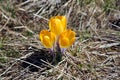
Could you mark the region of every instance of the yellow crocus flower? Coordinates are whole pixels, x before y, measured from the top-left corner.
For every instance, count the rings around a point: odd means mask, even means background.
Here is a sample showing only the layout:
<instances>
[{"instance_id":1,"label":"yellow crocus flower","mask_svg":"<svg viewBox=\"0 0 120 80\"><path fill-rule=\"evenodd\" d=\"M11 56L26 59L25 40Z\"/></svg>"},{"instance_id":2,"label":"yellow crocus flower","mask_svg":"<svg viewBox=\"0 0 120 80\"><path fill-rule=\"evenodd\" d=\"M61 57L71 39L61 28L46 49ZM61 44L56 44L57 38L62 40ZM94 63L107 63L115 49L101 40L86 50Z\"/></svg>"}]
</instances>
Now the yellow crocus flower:
<instances>
[{"instance_id":1,"label":"yellow crocus flower","mask_svg":"<svg viewBox=\"0 0 120 80\"><path fill-rule=\"evenodd\" d=\"M46 48L52 48L55 42L56 38L54 33L52 32L47 31L49 30L43 30L41 31L39 36L42 43Z\"/></svg>"},{"instance_id":2,"label":"yellow crocus flower","mask_svg":"<svg viewBox=\"0 0 120 80\"><path fill-rule=\"evenodd\" d=\"M67 48L73 44L75 40L75 32L69 29L65 31L60 34L59 39L59 44L61 48Z\"/></svg>"},{"instance_id":3,"label":"yellow crocus flower","mask_svg":"<svg viewBox=\"0 0 120 80\"><path fill-rule=\"evenodd\" d=\"M64 31L66 30L67 22L67 20L65 16L54 16L56 17L52 17L49 21L49 25L50 31L54 33L58 36Z\"/></svg>"}]
</instances>

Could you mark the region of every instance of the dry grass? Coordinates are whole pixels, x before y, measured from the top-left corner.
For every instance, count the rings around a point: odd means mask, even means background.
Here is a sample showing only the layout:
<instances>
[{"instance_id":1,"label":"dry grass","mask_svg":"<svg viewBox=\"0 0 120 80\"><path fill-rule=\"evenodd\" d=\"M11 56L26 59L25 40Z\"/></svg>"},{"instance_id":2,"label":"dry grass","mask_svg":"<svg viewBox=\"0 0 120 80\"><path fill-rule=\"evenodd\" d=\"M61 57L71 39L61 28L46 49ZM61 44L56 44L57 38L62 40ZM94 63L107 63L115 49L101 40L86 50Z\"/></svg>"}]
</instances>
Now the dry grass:
<instances>
[{"instance_id":1,"label":"dry grass","mask_svg":"<svg viewBox=\"0 0 120 80\"><path fill-rule=\"evenodd\" d=\"M62 0L0 0L0 79L3 80L120 80L120 10L120 1L118 0L114 1L114 0ZM73 46L68 49L67 50L64 55L62 61L57 65L53 65L43 60L40 60L41 63L45 63L42 66L37 64L31 63L24 60L32 54L41 53L39 54L46 53L49 55L48 52L40 52L44 49L40 42L38 36L39 38L39 32L43 29L48 29L48 21L50 17L54 16L56 15L66 15L68 20L68 27L72 29L77 33L76 36L76 41ZM37 72L31 71L30 70L31 65L37 68L38 70ZM22 61L30 65L26 67L25 68L21 66Z\"/></svg>"}]
</instances>

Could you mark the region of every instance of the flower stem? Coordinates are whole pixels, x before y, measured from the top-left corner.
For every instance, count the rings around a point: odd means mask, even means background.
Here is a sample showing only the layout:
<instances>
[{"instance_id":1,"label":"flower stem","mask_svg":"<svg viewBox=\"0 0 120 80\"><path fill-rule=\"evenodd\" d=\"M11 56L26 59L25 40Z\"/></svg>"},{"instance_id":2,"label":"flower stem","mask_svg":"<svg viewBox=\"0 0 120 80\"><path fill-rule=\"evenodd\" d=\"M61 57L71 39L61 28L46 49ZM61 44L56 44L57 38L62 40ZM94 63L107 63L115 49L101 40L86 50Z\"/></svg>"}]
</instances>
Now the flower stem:
<instances>
[{"instance_id":1,"label":"flower stem","mask_svg":"<svg viewBox=\"0 0 120 80\"><path fill-rule=\"evenodd\" d=\"M56 56L56 63L58 63L62 60L62 56L61 49L59 45L59 43L57 43Z\"/></svg>"},{"instance_id":2,"label":"flower stem","mask_svg":"<svg viewBox=\"0 0 120 80\"><path fill-rule=\"evenodd\" d=\"M50 53L51 53L53 58L51 63L54 63L55 59L55 53L53 49L49 49Z\"/></svg>"}]
</instances>

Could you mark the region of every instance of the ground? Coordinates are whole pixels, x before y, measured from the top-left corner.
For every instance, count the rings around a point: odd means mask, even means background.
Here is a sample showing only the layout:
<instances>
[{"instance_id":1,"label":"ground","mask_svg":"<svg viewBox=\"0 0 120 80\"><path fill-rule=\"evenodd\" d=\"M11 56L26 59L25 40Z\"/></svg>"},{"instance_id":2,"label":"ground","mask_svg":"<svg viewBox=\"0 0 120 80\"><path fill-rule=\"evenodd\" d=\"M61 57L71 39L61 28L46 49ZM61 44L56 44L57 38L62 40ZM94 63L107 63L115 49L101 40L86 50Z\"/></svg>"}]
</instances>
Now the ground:
<instances>
[{"instance_id":1,"label":"ground","mask_svg":"<svg viewBox=\"0 0 120 80\"><path fill-rule=\"evenodd\" d=\"M3 80L120 80L120 5L120 0L0 0L0 79ZM62 57L62 61L60 61L57 65L52 64L53 55L41 44L39 37L39 32L44 29L48 29L48 22L51 17L58 15L65 15L67 18L67 28L69 28L76 32L76 40L72 46L67 49L64 53Z\"/></svg>"}]
</instances>

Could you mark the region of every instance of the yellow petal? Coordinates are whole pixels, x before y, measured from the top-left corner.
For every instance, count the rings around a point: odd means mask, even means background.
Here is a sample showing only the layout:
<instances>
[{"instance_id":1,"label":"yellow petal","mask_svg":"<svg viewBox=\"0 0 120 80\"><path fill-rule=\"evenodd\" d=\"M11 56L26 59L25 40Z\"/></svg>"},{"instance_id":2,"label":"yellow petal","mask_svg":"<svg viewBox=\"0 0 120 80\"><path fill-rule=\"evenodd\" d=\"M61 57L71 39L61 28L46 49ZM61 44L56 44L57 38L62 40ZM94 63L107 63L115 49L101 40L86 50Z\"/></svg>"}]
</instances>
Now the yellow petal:
<instances>
[{"instance_id":1,"label":"yellow petal","mask_svg":"<svg viewBox=\"0 0 120 80\"><path fill-rule=\"evenodd\" d=\"M70 30L71 29L67 30L61 33L59 39L59 44L61 48L66 48L70 46L74 43L75 39L75 32Z\"/></svg>"},{"instance_id":2,"label":"yellow petal","mask_svg":"<svg viewBox=\"0 0 120 80\"><path fill-rule=\"evenodd\" d=\"M50 39L50 37L48 36L44 36L43 39L43 45L48 48L51 48L52 46Z\"/></svg>"},{"instance_id":3,"label":"yellow petal","mask_svg":"<svg viewBox=\"0 0 120 80\"><path fill-rule=\"evenodd\" d=\"M40 36L39 36L41 40L42 41L43 41L43 37L46 35L49 35L49 31L45 30L43 30L40 32Z\"/></svg>"},{"instance_id":4,"label":"yellow petal","mask_svg":"<svg viewBox=\"0 0 120 80\"><path fill-rule=\"evenodd\" d=\"M55 42L56 38L54 33L50 32L47 30L43 30L40 32L40 36L39 36L42 43L46 48L52 48Z\"/></svg>"},{"instance_id":5,"label":"yellow petal","mask_svg":"<svg viewBox=\"0 0 120 80\"><path fill-rule=\"evenodd\" d=\"M56 35L52 32L50 32L50 38L52 39L50 39L53 44L55 43L56 39Z\"/></svg>"},{"instance_id":6,"label":"yellow petal","mask_svg":"<svg viewBox=\"0 0 120 80\"><path fill-rule=\"evenodd\" d=\"M75 41L75 37L71 38L73 39L70 39L69 44L70 47Z\"/></svg>"},{"instance_id":7,"label":"yellow petal","mask_svg":"<svg viewBox=\"0 0 120 80\"><path fill-rule=\"evenodd\" d=\"M51 32L56 33L54 34L59 35L62 31L63 33L63 30L61 22L59 19L55 19L50 22L51 23L50 28Z\"/></svg>"},{"instance_id":8,"label":"yellow petal","mask_svg":"<svg viewBox=\"0 0 120 80\"><path fill-rule=\"evenodd\" d=\"M56 18L60 19L61 22L64 28L64 30L66 30L67 22L67 20L65 16L56 16Z\"/></svg>"},{"instance_id":9,"label":"yellow petal","mask_svg":"<svg viewBox=\"0 0 120 80\"><path fill-rule=\"evenodd\" d=\"M68 36L70 40L75 37L75 32L70 30L69 28L68 32Z\"/></svg>"},{"instance_id":10,"label":"yellow petal","mask_svg":"<svg viewBox=\"0 0 120 80\"><path fill-rule=\"evenodd\" d=\"M66 30L66 23L67 25L66 17L64 16L54 16L56 17L52 17L49 21L49 25L50 31L54 33L58 36L59 35L64 31Z\"/></svg>"},{"instance_id":11,"label":"yellow petal","mask_svg":"<svg viewBox=\"0 0 120 80\"><path fill-rule=\"evenodd\" d=\"M69 42L68 38L63 37L65 38L60 37L62 38L59 40L60 47L61 47L65 48L69 46Z\"/></svg>"}]
</instances>

